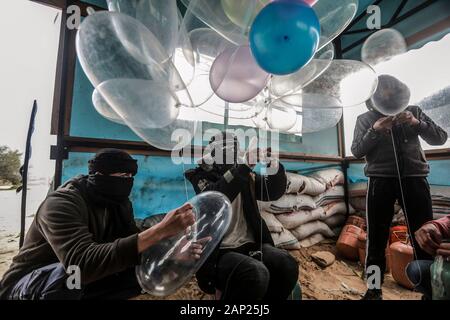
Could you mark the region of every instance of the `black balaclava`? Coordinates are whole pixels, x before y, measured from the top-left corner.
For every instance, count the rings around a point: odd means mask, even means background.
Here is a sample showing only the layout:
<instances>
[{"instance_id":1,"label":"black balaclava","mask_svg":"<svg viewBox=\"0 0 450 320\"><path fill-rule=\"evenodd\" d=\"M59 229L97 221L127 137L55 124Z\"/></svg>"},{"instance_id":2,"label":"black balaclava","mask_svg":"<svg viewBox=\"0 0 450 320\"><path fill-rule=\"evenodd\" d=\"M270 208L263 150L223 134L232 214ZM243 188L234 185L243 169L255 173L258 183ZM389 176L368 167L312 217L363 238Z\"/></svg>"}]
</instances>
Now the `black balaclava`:
<instances>
[{"instance_id":1,"label":"black balaclava","mask_svg":"<svg viewBox=\"0 0 450 320\"><path fill-rule=\"evenodd\" d=\"M92 197L96 200L103 202L119 203L128 199L135 179L131 177L125 177L109 176L113 173L130 173L133 177L137 172L137 161L130 156L127 152L116 149L101 149L89 162L88 188Z\"/></svg>"},{"instance_id":2,"label":"black balaclava","mask_svg":"<svg viewBox=\"0 0 450 320\"><path fill-rule=\"evenodd\" d=\"M223 132L212 137L207 147L207 156L209 156L214 163L209 163L215 171L222 174L237 164L238 161L239 145L237 137L232 133L228 132Z\"/></svg>"}]
</instances>

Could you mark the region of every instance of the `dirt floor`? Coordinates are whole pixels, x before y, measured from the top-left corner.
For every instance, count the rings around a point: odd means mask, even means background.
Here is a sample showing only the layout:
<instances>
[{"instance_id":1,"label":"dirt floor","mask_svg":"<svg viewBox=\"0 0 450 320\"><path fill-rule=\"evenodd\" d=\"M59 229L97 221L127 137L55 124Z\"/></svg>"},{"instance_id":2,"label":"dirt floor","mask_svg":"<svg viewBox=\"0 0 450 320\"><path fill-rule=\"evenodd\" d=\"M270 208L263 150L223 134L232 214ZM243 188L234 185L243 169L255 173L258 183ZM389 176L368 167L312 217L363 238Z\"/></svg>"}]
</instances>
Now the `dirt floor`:
<instances>
[{"instance_id":1,"label":"dirt floor","mask_svg":"<svg viewBox=\"0 0 450 320\"><path fill-rule=\"evenodd\" d=\"M336 251L334 243L323 243L315 246L297 251L291 251L291 254L296 258L299 263L300 269L300 281L302 288L303 299L308 300L356 300L360 299L365 290L365 285L361 278L362 268L359 263L341 259L337 257L335 262L324 270L311 260L311 254L320 251L328 251L336 255ZM19 238L17 234L0 231L0 278L7 269L12 258L17 251ZM212 297L203 293L198 287L194 279L173 295L163 298L146 295L142 295L136 298L138 300L156 300L160 299L173 300L210 300ZM420 295L407 289L399 287L390 275L387 275L383 289L383 295L385 300L420 300Z\"/></svg>"}]
</instances>

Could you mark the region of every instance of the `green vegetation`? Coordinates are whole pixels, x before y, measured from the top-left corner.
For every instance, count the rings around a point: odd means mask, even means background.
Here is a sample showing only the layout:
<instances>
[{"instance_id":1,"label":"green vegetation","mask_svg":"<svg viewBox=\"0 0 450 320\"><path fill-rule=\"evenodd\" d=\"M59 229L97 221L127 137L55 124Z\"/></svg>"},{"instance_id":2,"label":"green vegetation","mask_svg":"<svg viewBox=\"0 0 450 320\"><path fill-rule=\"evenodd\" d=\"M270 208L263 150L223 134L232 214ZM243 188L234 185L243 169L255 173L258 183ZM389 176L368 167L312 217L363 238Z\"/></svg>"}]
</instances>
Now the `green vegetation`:
<instances>
[{"instance_id":1,"label":"green vegetation","mask_svg":"<svg viewBox=\"0 0 450 320\"><path fill-rule=\"evenodd\" d=\"M17 150L12 150L6 146L0 146L0 186L11 185L16 186L21 183L20 169L21 163L21 153Z\"/></svg>"}]
</instances>

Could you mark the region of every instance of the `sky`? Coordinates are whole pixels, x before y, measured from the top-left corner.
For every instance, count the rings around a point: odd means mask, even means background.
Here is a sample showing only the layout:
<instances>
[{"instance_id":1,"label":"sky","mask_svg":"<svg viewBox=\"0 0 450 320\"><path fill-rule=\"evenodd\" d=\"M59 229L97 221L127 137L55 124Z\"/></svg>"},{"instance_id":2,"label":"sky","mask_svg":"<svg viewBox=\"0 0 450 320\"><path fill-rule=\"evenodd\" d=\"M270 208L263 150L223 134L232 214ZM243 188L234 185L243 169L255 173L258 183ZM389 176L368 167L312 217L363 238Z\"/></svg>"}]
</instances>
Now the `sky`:
<instances>
[{"instance_id":1,"label":"sky","mask_svg":"<svg viewBox=\"0 0 450 320\"><path fill-rule=\"evenodd\" d=\"M38 103L38 110L34 134L32 142L33 150L30 175L36 177L52 177L54 169L54 163L49 158L50 145L56 143L56 138L50 135L50 125L59 37L60 21L61 16L59 10L26 0L2 1L3 16L0 20L0 38L2 42L0 54L0 145L6 145L13 149L17 149L24 153L28 126L33 100L36 99Z\"/></svg>"}]
</instances>

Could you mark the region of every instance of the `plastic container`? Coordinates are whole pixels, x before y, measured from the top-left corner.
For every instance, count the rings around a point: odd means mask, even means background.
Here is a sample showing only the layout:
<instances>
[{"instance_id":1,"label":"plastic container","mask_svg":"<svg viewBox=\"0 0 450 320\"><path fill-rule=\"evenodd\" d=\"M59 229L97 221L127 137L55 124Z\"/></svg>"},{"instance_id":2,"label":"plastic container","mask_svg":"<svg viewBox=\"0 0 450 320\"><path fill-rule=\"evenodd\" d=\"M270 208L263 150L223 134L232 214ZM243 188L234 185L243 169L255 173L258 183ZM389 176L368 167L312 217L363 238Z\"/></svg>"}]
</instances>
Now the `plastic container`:
<instances>
[{"instance_id":1,"label":"plastic container","mask_svg":"<svg viewBox=\"0 0 450 320\"><path fill-rule=\"evenodd\" d=\"M436 256L435 260L430 269L431 271L432 296L433 300L450 300L450 261L445 261L445 258L442 256ZM443 243L450 243L450 239L448 239L443 241Z\"/></svg>"},{"instance_id":2,"label":"plastic container","mask_svg":"<svg viewBox=\"0 0 450 320\"><path fill-rule=\"evenodd\" d=\"M336 246L338 253L342 256L350 260L356 261L359 259L358 248L358 237L363 231L361 228L353 225L345 225L337 241Z\"/></svg>"},{"instance_id":3,"label":"plastic container","mask_svg":"<svg viewBox=\"0 0 450 320\"><path fill-rule=\"evenodd\" d=\"M366 246L367 236L366 232L362 231L358 237L358 252L360 264L363 266L365 266L366 251Z\"/></svg>"},{"instance_id":4,"label":"plastic container","mask_svg":"<svg viewBox=\"0 0 450 320\"><path fill-rule=\"evenodd\" d=\"M346 222L346 225L351 225L356 226L362 229L363 230L365 230L366 226L366 221L364 218L354 215L350 216L349 216Z\"/></svg>"},{"instance_id":5,"label":"plastic container","mask_svg":"<svg viewBox=\"0 0 450 320\"><path fill-rule=\"evenodd\" d=\"M391 227L390 232L390 244L392 244L399 241L406 242L407 242L408 234L408 230L407 226L400 225L398 226Z\"/></svg>"},{"instance_id":6,"label":"plastic container","mask_svg":"<svg viewBox=\"0 0 450 320\"><path fill-rule=\"evenodd\" d=\"M414 285L410 281L406 273L406 268L409 263L413 260L413 250L412 246L403 242L399 241L390 245L390 258L391 272L394 279L397 283L404 287L409 289L413 289Z\"/></svg>"}]
</instances>

